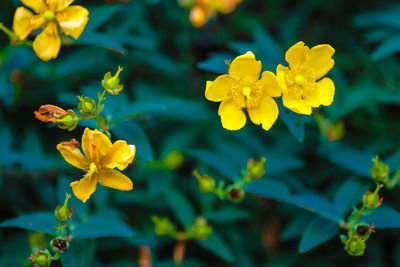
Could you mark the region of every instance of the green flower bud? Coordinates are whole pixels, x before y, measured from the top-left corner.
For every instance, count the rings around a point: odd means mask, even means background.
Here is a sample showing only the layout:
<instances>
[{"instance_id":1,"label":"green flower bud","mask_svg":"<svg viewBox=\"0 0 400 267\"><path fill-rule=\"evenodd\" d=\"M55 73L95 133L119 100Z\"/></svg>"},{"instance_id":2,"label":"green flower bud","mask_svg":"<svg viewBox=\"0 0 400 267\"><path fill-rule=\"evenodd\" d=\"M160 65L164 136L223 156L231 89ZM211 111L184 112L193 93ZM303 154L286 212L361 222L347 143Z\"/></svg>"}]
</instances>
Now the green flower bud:
<instances>
[{"instance_id":1,"label":"green flower bud","mask_svg":"<svg viewBox=\"0 0 400 267\"><path fill-rule=\"evenodd\" d=\"M372 232L376 232L373 230L374 226L375 225L370 226L369 224L362 222L355 225L354 226L352 230L356 234L365 241L368 240Z\"/></svg>"},{"instance_id":2,"label":"green flower bud","mask_svg":"<svg viewBox=\"0 0 400 267\"><path fill-rule=\"evenodd\" d=\"M207 175L200 175L200 173L196 170L194 171L193 172L194 177L195 176L198 181L198 184L200 192L205 193L213 192L215 189L215 180L211 177Z\"/></svg>"},{"instance_id":3,"label":"green flower bud","mask_svg":"<svg viewBox=\"0 0 400 267\"><path fill-rule=\"evenodd\" d=\"M254 179L258 179L264 176L266 172L264 164L265 164L266 160L265 156L264 158L263 156L260 161L258 161L254 159L249 159L249 160L247 164L247 171L251 178Z\"/></svg>"},{"instance_id":4,"label":"green flower bud","mask_svg":"<svg viewBox=\"0 0 400 267\"><path fill-rule=\"evenodd\" d=\"M363 239L356 235L355 235L349 239L346 244L345 249L348 253L349 255L354 256L361 256L364 254L366 246L365 241Z\"/></svg>"},{"instance_id":5,"label":"green flower bud","mask_svg":"<svg viewBox=\"0 0 400 267\"><path fill-rule=\"evenodd\" d=\"M66 196L65 201L63 206L59 205L56 207L55 212L55 216L59 222L65 222L71 219L73 215L74 211L72 207L67 206L68 202L68 201L71 197L71 195L70 194L66 194Z\"/></svg>"},{"instance_id":6,"label":"green flower bud","mask_svg":"<svg viewBox=\"0 0 400 267\"><path fill-rule=\"evenodd\" d=\"M176 231L176 226L166 217L151 216L153 217L151 218L154 224L155 228L154 229L157 234L162 236L167 235L175 235Z\"/></svg>"},{"instance_id":7,"label":"green flower bud","mask_svg":"<svg viewBox=\"0 0 400 267\"><path fill-rule=\"evenodd\" d=\"M177 169L182 165L184 161L184 157L183 156L179 151L175 150L174 150L170 152L163 158L162 165L167 169L173 171Z\"/></svg>"},{"instance_id":8,"label":"green flower bud","mask_svg":"<svg viewBox=\"0 0 400 267\"><path fill-rule=\"evenodd\" d=\"M240 202L244 199L245 195L245 194L244 190L240 187L234 184L227 187L227 193L228 199L232 202L236 203Z\"/></svg>"},{"instance_id":9,"label":"green flower bud","mask_svg":"<svg viewBox=\"0 0 400 267\"><path fill-rule=\"evenodd\" d=\"M75 129L79 122L79 119L73 110L71 110L71 109L67 111L68 115L67 115L61 119L59 119L55 120L55 121L60 129L66 129L69 131L71 131Z\"/></svg>"},{"instance_id":10,"label":"green flower bud","mask_svg":"<svg viewBox=\"0 0 400 267\"><path fill-rule=\"evenodd\" d=\"M80 113L85 116L93 115L95 113L96 109L96 103L92 98L88 97L82 97L78 96L78 98L80 101L79 105L78 103L78 108Z\"/></svg>"},{"instance_id":11,"label":"green flower bud","mask_svg":"<svg viewBox=\"0 0 400 267\"><path fill-rule=\"evenodd\" d=\"M373 163L374 163L370 170L372 176L375 181L384 183L387 182L389 173L389 168L387 165L380 161L379 160L378 156L376 156L376 157L372 159Z\"/></svg>"},{"instance_id":12,"label":"green flower bud","mask_svg":"<svg viewBox=\"0 0 400 267\"><path fill-rule=\"evenodd\" d=\"M207 240L212 231L212 227L208 224L207 220L203 217L197 217L194 223L189 229L188 231L192 234L193 237L199 240Z\"/></svg>"},{"instance_id":13,"label":"green flower bud","mask_svg":"<svg viewBox=\"0 0 400 267\"><path fill-rule=\"evenodd\" d=\"M383 185L379 184L378 183L376 190L373 192L369 191L364 194L362 198L362 201L363 205L364 205L370 209L375 209L379 207L382 203L383 199L382 197L381 199L378 193L381 187L382 189Z\"/></svg>"},{"instance_id":14,"label":"green flower bud","mask_svg":"<svg viewBox=\"0 0 400 267\"><path fill-rule=\"evenodd\" d=\"M113 95L117 95L123 89L123 85L118 84L120 83L119 74L124 69L119 66L117 71L115 75L113 76L111 76L111 72L106 73L103 80L102 81L102 85L105 90L109 93Z\"/></svg>"},{"instance_id":15,"label":"green flower bud","mask_svg":"<svg viewBox=\"0 0 400 267\"><path fill-rule=\"evenodd\" d=\"M32 254L30 257L31 262L32 262L34 267L48 267L50 266L52 261L51 259L51 255L48 250L44 250Z\"/></svg>"},{"instance_id":16,"label":"green flower bud","mask_svg":"<svg viewBox=\"0 0 400 267\"><path fill-rule=\"evenodd\" d=\"M50 245L52 249L55 253L60 254L64 253L69 247L70 245L67 239L55 237L55 238L51 240Z\"/></svg>"}]
</instances>

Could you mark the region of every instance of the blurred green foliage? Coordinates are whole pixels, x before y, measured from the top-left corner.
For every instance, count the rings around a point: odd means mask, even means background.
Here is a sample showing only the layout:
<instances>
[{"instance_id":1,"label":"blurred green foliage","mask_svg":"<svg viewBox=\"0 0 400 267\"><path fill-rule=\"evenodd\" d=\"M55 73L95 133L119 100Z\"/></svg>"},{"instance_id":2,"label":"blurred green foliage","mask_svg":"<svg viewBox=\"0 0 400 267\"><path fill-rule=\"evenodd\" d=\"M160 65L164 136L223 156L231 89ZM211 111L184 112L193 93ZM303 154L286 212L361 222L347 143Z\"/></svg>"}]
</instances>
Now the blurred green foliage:
<instances>
[{"instance_id":1,"label":"blurred green foliage","mask_svg":"<svg viewBox=\"0 0 400 267\"><path fill-rule=\"evenodd\" d=\"M400 69L400 5L394 1L317 1L244 0L232 14L218 16L201 29L194 29L188 19L188 11L180 7L175 0L74 1L90 10L89 22L81 37L62 48L58 58L49 62L40 61L30 47L11 47L5 34L0 34L0 216L1 226L13 226L54 235L56 221L52 215L53 208L64 201L65 192L71 192L69 183L80 177L81 173L67 164L55 149L59 142L82 137L83 127L67 132L35 120L33 114L42 104L52 104L65 108L75 108L78 94L95 98L105 73L116 69L118 65L125 67L120 77L125 89L117 96L107 95L103 116L108 119L113 140L122 139L137 147L136 164L124 172L134 181L134 190L127 193L100 187L85 205L73 198L70 203L75 212L71 224L74 237L70 248L61 258L62 266L135 266L143 245L149 247L154 266L175 266L172 257L176 241L155 235L151 215L167 216L181 229L194 223L197 216L205 217L213 229L209 239L188 241L183 266L329 266L357 264L361 266L389 266L400 265L399 231L385 228L400 228L400 200L397 187L391 191L382 189L383 206L361 219L376 226L376 233L368 240L365 257L351 257L346 254L338 237L341 223L361 201L362 194L376 186L370 175L372 159L377 153L388 166L392 175L400 166L399 139ZM321 114L333 123L343 121L345 132L343 139L333 142L328 141L312 117L295 114L280 106L280 118L269 132L251 124L239 131L231 132L222 128L217 112L218 105L207 101L204 96L205 82L228 70L225 61L251 49L262 62L264 70L275 71L276 65L283 62L286 49L301 39L309 46L326 43L335 47L335 67L328 75L335 83L336 91L334 104L320 109ZM265 177L248 184L244 201L240 203L222 202L214 195L201 194L192 171L197 169L219 181L236 182L249 159L267 157ZM18 266L26 262L30 254L27 231L3 227L0 232L0 266ZM6 0L0 2L0 22L11 28L14 9L21 5L19 1ZM160 164L171 151L179 151L185 160L173 171ZM80 126L97 127L89 122Z\"/></svg>"}]
</instances>

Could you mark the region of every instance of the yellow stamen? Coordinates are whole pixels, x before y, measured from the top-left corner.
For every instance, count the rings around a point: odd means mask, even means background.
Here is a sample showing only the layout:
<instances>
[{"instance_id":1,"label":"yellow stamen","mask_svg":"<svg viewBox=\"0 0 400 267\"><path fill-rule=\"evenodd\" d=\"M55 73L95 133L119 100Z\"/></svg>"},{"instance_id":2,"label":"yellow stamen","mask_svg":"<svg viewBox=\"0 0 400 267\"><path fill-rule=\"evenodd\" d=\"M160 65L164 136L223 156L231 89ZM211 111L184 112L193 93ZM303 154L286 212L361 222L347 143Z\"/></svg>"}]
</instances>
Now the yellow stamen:
<instances>
[{"instance_id":1,"label":"yellow stamen","mask_svg":"<svg viewBox=\"0 0 400 267\"><path fill-rule=\"evenodd\" d=\"M251 89L250 87L246 86L242 88L242 94L246 96L248 98L250 97Z\"/></svg>"},{"instance_id":2,"label":"yellow stamen","mask_svg":"<svg viewBox=\"0 0 400 267\"><path fill-rule=\"evenodd\" d=\"M42 16L48 21L50 21L54 20L55 16L55 14L50 10L48 10L44 12Z\"/></svg>"},{"instance_id":3,"label":"yellow stamen","mask_svg":"<svg viewBox=\"0 0 400 267\"><path fill-rule=\"evenodd\" d=\"M306 82L305 78L301 75L296 75L295 78L295 83L298 85L302 85Z\"/></svg>"}]
</instances>

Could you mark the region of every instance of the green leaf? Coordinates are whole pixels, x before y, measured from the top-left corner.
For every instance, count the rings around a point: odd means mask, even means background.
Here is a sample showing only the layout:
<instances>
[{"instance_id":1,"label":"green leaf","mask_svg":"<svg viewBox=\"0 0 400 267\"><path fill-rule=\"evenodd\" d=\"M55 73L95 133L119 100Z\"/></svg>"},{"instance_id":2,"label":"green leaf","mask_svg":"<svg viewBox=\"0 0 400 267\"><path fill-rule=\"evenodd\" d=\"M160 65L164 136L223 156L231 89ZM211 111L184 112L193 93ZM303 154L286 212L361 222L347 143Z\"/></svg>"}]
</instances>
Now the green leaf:
<instances>
[{"instance_id":1,"label":"green leaf","mask_svg":"<svg viewBox=\"0 0 400 267\"><path fill-rule=\"evenodd\" d=\"M380 207L374 210L373 210L371 214L370 215L362 216L359 221L365 221L371 224L374 224L376 229L385 228L400 228L400 213L396 210L390 207Z\"/></svg>"},{"instance_id":2,"label":"green leaf","mask_svg":"<svg viewBox=\"0 0 400 267\"><path fill-rule=\"evenodd\" d=\"M193 224L196 218L194 209L193 208L189 201L183 194L176 190L171 188L168 188L165 192L165 199L167 204L175 216L178 221L185 226L189 226Z\"/></svg>"},{"instance_id":3,"label":"green leaf","mask_svg":"<svg viewBox=\"0 0 400 267\"><path fill-rule=\"evenodd\" d=\"M113 115L118 117L110 122L110 127L112 127L116 124L122 121L126 120L143 113L153 112L157 112L166 110L168 108L164 105L159 104L161 103L153 103L149 101L150 102L137 102L126 105L124 105L118 113Z\"/></svg>"},{"instance_id":4,"label":"green leaf","mask_svg":"<svg viewBox=\"0 0 400 267\"><path fill-rule=\"evenodd\" d=\"M78 224L74 224L71 233L74 239L78 239L106 237L129 237L133 236L133 232L131 228L123 222L112 220L107 220L95 218L91 218L86 221L82 222Z\"/></svg>"},{"instance_id":5,"label":"green leaf","mask_svg":"<svg viewBox=\"0 0 400 267\"><path fill-rule=\"evenodd\" d=\"M286 125L291 133L299 142L303 142L305 134L304 121L304 115L298 114L291 111L283 106L282 101L281 99L277 99L277 102L279 110L279 116Z\"/></svg>"},{"instance_id":6,"label":"green leaf","mask_svg":"<svg viewBox=\"0 0 400 267\"><path fill-rule=\"evenodd\" d=\"M232 253L226 242L213 230L211 234L208 239L204 241L196 240L197 243L202 247L219 257L225 261L229 263L233 262L234 258Z\"/></svg>"},{"instance_id":7,"label":"green leaf","mask_svg":"<svg viewBox=\"0 0 400 267\"><path fill-rule=\"evenodd\" d=\"M327 220L320 217L317 217L311 221L305 230L301 238L299 246L299 252L302 253L306 252L327 241L331 239L337 235L340 231L339 225Z\"/></svg>"},{"instance_id":8,"label":"green leaf","mask_svg":"<svg viewBox=\"0 0 400 267\"><path fill-rule=\"evenodd\" d=\"M114 126L111 130L119 139L127 141L128 144L132 144L136 146L136 151L139 161L153 161L153 154L151 146L148 139L146 135L139 124L134 121L130 120L131 121L126 121L120 122Z\"/></svg>"},{"instance_id":9,"label":"green leaf","mask_svg":"<svg viewBox=\"0 0 400 267\"><path fill-rule=\"evenodd\" d=\"M385 39L376 49L371 55L373 60L379 60L386 57L394 54L400 51L400 34L395 34Z\"/></svg>"},{"instance_id":10,"label":"green leaf","mask_svg":"<svg viewBox=\"0 0 400 267\"><path fill-rule=\"evenodd\" d=\"M207 71L213 72L219 74L226 74L228 71L228 66L225 61L232 61L236 56L232 54L228 53L211 53L211 54L208 59L198 63L197 67L202 70Z\"/></svg>"},{"instance_id":11,"label":"green leaf","mask_svg":"<svg viewBox=\"0 0 400 267\"><path fill-rule=\"evenodd\" d=\"M70 247L61 257L61 262L63 267L83 267L92 266L92 262L93 262L96 250L96 241L92 239L88 239L84 240L80 239L74 239Z\"/></svg>"},{"instance_id":12,"label":"green leaf","mask_svg":"<svg viewBox=\"0 0 400 267\"><path fill-rule=\"evenodd\" d=\"M272 180L268 177L264 178L262 178L258 180L253 181L249 184L247 186L245 189L246 192L255 195L259 196L266 197L280 201L284 201L290 194L290 189L284 184L278 181Z\"/></svg>"},{"instance_id":13,"label":"green leaf","mask_svg":"<svg viewBox=\"0 0 400 267\"><path fill-rule=\"evenodd\" d=\"M11 227L20 228L28 230L37 231L54 235L58 234L57 230L53 227L58 227L58 222L52 213L40 212L28 215L23 215L15 218L9 219L0 223L0 227Z\"/></svg>"},{"instance_id":14,"label":"green leaf","mask_svg":"<svg viewBox=\"0 0 400 267\"><path fill-rule=\"evenodd\" d=\"M343 216L349 211L353 208L352 207L356 205L361 202L361 199L364 193L368 190L369 186L363 185L353 180L349 180L342 184L341 186L336 192L334 198L334 204L337 209L341 212Z\"/></svg>"}]
</instances>

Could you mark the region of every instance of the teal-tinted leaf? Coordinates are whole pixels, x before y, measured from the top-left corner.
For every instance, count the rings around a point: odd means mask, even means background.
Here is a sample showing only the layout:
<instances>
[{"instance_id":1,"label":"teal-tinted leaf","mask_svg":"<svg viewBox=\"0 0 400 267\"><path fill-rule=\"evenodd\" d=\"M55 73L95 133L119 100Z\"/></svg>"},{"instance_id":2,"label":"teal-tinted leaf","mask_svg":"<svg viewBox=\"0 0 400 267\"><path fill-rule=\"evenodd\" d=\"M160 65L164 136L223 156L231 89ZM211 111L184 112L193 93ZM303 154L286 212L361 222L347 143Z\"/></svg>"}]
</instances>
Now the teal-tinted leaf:
<instances>
[{"instance_id":1,"label":"teal-tinted leaf","mask_svg":"<svg viewBox=\"0 0 400 267\"><path fill-rule=\"evenodd\" d=\"M57 235L57 231L54 227L58 227L58 222L52 213L40 212L28 215L23 215L15 218L9 219L0 223L0 227L11 227L20 228L28 230L43 232L48 234Z\"/></svg>"},{"instance_id":2,"label":"teal-tinted leaf","mask_svg":"<svg viewBox=\"0 0 400 267\"><path fill-rule=\"evenodd\" d=\"M298 141L303 142L305 134L304 121L304 115L299 114L295 113L284 107L281 100L277 98L277 102L279 110L279 116L286 125L291 133Z\"/></svg>"},{"instance_id":3,"label":"teal-tinted leaf","mask_svg":"<svg viewBox=\"0 0 400 267\"><path fill-rule=\"evenodd\" d=\"M290 189L284 184L278 181L272 180L268 177L266 177L261 179L253 181L244 189L248 193L259 196L266 197L280 201L284 201L289 195L290 193Z\"/></svg>"},{"instance_id":4,"label":"teal-tinted leaf","mask_svg":"<svg viewBox=\"0 0 400 267\"><path fill-rule=\"evenodd\" d=\"M89 32L93 31L104 24L107 21L117 12L120 11L123 6L124 5L114 4L112 5L101 5L91 6L87 9L89 9L90 18L88 23L84 31L88 31Z\"/></svg>"},{"instance_id":5,"label":"teal-tinted leaf","mask_svg":"<svg viewBox=\"0 0 400 267\"><path fill-rule=\"evenodd\" d=\"M372 54L372 59L374 60L378 60L394 54L400 51L400 34L396 34L389 37L384 40L377 48Z\"/></svg>"},{"instance_id":6,"label":"teal-tinted leaf","mask_svg":"<svg viewBox=\"0 0 400 267\"><path fill-rule=\"evenodd\" d=\"M228 67L226 63L226 61L232 61L236 56L232 54L228 53L212 53L208 59L201 62L197 65L199 69L212 72L219 74L226 74L228 71Z\"/></svg>"},{"instance_id":7,"label":"teal-tinted leaf","mask_svg":"<svg viewBox=\"0 0 400 267\"><path fill-rule=\"evenodd\" d=\"M61 262L63 267L84 267L91 266L94 259L96 247L96 241L92 239L84 239L86 240L78 239L74 239L73 243L70 247L61 257Z\"/></svg>"},{"instance_id":8,"label":"teal-tinted leaf","mask_svg":"<svg viewBox=\"0 0 400 267\"><path fill-rule=\"evenodd\" d=\"M80 37L79 39L75 41L76 43L92 45L99 46L108 49L113 50L122 54L126 54L126 50L122 44L117 40L111 36L105 34L93 32L84 32Z\"/></svg>"},{"instance_id":9,"label":"teal-tinted leaf","mask_svg":"<svg viewBox=\"0 0 400 267\"><path fill-rule=\"evenodd\" d=\"M340 223L343 219L342 213L330 202L324 198L321 197L313 193L306 193L301 195L292 195L286 198L285 202L287 202L301 207L309 211L317 214L322 217L337 223Z\"/></svg>"},{"instance_id":10,"label":"teal-tinted leaf","mask_svg":"<svg viewBox=\"0 0 400 267\"><path fill-rule=\"evenodd\" d=\"M400 6L396 5L389 8L384 9L376 11L368 12L358 15L354 17L353 22L357 27L365 27L380 26L400 29Z\"/></svg>"},{"instance_id":11,"label":"teal-tinted leaf","mask_svg":"<svg viewBox=\"0 0 400 267\"><path fill-rule=\"evenodd\" d=\"M176 218L179 222L185 226L189 226L193 224L195 220L195 212L192 206L189 201L183 194L176 190L171 188L168 188L165 192L165 199L167 204L174 214Z\"/></svg>"},{"instance_id":12,"label":"teal-tinted leaf","mask_svg":"<svg viewBox=\"0 0 400 267\"><path fill-rule=\"evenodd\" d=\"M298 169L304 167L304 162L300 158L293 155L281 153L271 152L272 153L266 152L267 161L265 164L267 172L266 176L267 175L273 175L291 170Z\"/></svg>"},{"instance_id":13,"label":"teal-tinted leaf","mask_svg":"<svg viewBox=\"0 0 400 267\"><path fill-rule=\"evenodd\" d=\"M334 204L335 206L342 214L344 216L346 212L350 211L352 208L354 206L361 202L362 195L367 191L369 187L361 184L353 180L348 180L350 181L347 181L343 184L341 186L337 191L334 197Z\"/></svg>"},{"instance_id":14,"label":"teal-tinted leaf","mask_svg":"<svg viewBox=\"0 0 400 267\"><path fill-rule=\"evenodd\" d=\"M372 161L373 155L369 153L357 150L353 148L344 145L330 144L326 144L321 147L318 151L320 155L325 157L333 163L337 164L354 172L365 177L370 177L370 169L372 165Z\"/></svg>"},{"instance_id":15,"label":"teal-tinted leaf","mask_svg":"<svg viewBox=\"0 0 400 267\"><path fill-rule=\"evenodd\" d=\"M380 207L374 210L373 210L371 214L360 218L360 221L365 221L371 224L375 224L375 225L377 229L382 228L399 228L400 226L400 213L396 210L390 207Z\"/></svg>"},{"instance_id":16,"label":"teal-tinted leaf","mask_svg":"<svg viewBox=\"0 0 400 267\"><path fill-rule=\"evenodd\" d=\"M255 56L262 61L263 69L275 72L276 68L278 64L282 63L284 54L277 41L267 32L266 32L264 28L260 27L256 27L253 32L253 36L256 43L259 49L258 49L262 54Z\"/></svg>"},{"instance_id":17,"label":"teal-tinted leaf","mask_svg":"<svg viewBox=\"0 0 400 267\"><path fill-rule=\"evenodd\" d=\"M139 124L132 120L120 122L114 126L111 130L119 139L127 141L128 144L132 144L136 146L136 155L140 161L149 161L153 160L153 153L148 139L146 135L142 129Z\"/></svg>"},{"instance_id":18,"label":"teal-tinted leaf","mask_svg":"<svg viewBox=\"0 0 400 267\"><path fill-rule=\"evenodd\" d=\"M110 122L110 127L112 127L119 122L123 121L143 113L152 112L162 111L167 109L168 108L164 105L159 104L161 103L143 102L135 102L137 103L133 103L125 105L124 105L118 113L119 114L114 114L114 116L118 117Z\"/></svg>"},{"instance_id":19,"label":"teal-tinted leaf","mask_svg":"<svg viewBox=\"0 0 400 267\"><path fill-rule=\"evenodd\" d=\"M201 241L197 240L196 242L201 246L222 259L227 262L233 262L234 258L232 253L226 242L213 230L211 234L207 240L203 241Z\"/></svg>"},{"instance_id":20,"label":"teal-tinted leaf","mask_svg":"<svg viewBox=\"0 0 400 267\"><path fill-rule=\"evenodd\" d=\"M301 238L299 246L299 252L302 253L306 252L327 241L334 237L339 233L340 229L339 225L327 220L320 217L317 217L311 221L304 232Z\"/></svg>"},{"instance_id":21,"label":"teal-tinted leaf","mask_svg":"<svg viewBox=\"0 0 400 267\"><path fill-rule=\"evenodd\" d=\"M119 221L108 220L92 218L85 221L74 225L71 234L74 239L80 238L83 239L88 238L111 237L128 237L133 236L133 232L131 228L127 225Z\"/></svg>"},{"instance_id":22,"label":"teal-tinted leaf","mask_svg":"<svg viewBox=\"0 0 400 267\"><path fill-rule=\"evenodd\" d=\"M207 212L203 214L206 219L211 222L226 223L231 223L244 220L247 220L251 218L251 213L248 211L234 207L230 206L225 206L227 207L222 207L221 209L208 212Z\"/></svg>"},{"instance_id":23,"label":"teal-tinted leaf","mask_svg":"<svg viewBox=\"0 0 400 267\"><path fill-rule=\"evenodd\" d=\"M304 212L297 216L292 219L291 220L288 225L284 228L279 238L283 241L291 240L297 238L302 235L306 228L309 224L313 215Z\"/></svg>"}]
</instances>

